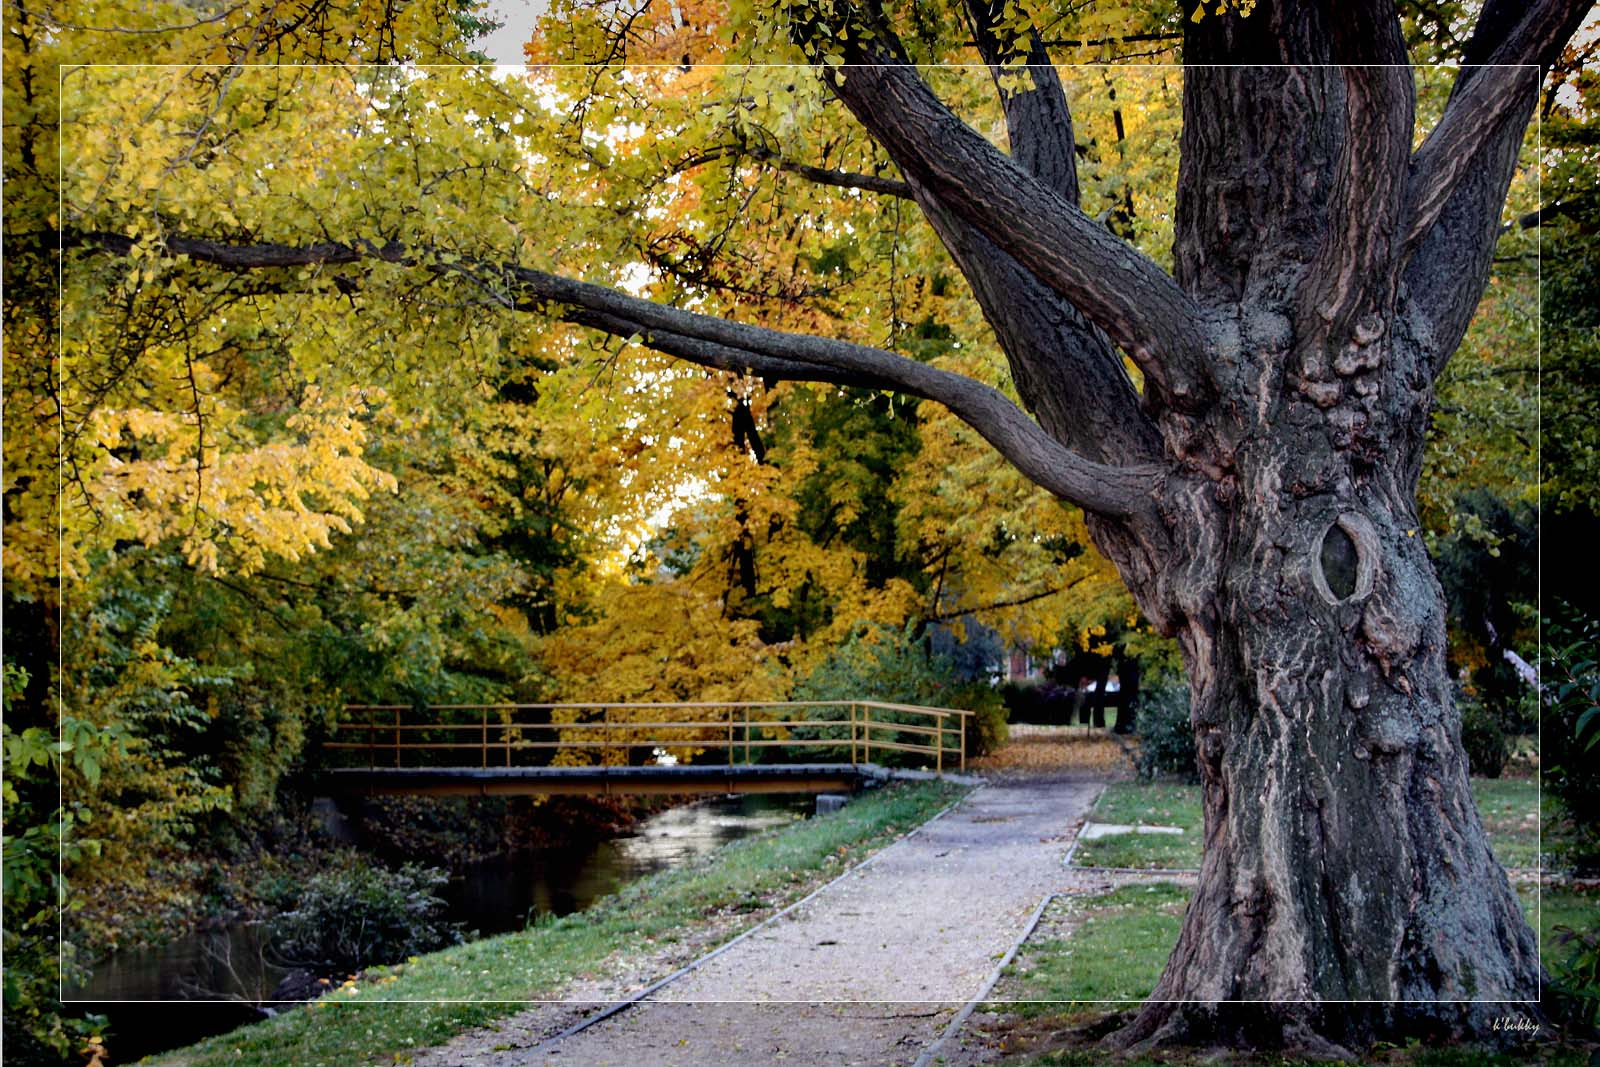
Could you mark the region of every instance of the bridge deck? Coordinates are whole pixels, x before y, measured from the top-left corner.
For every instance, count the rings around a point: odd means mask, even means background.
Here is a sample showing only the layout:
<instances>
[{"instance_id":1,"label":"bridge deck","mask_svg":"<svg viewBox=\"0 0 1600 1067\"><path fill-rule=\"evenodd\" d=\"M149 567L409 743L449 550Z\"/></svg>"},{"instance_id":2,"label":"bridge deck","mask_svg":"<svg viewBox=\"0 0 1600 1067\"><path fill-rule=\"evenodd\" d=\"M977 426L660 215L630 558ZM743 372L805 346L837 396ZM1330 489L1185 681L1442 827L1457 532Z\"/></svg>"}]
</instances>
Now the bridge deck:
<instances>
[{"instance_id":1,"label":"bridge deck","mask_svg":"<svg viewBox=\"0 0 1600 1067\"><path fill-rule=\"evenodd\" d=\"M464 795L553 795L795 793L848 792L866 783L886 779L889 772L873 763L853 764L795 764L555 767L343 768L324 771L326 784L335 791L355 794Z\"/></svg>"}]
</instances>

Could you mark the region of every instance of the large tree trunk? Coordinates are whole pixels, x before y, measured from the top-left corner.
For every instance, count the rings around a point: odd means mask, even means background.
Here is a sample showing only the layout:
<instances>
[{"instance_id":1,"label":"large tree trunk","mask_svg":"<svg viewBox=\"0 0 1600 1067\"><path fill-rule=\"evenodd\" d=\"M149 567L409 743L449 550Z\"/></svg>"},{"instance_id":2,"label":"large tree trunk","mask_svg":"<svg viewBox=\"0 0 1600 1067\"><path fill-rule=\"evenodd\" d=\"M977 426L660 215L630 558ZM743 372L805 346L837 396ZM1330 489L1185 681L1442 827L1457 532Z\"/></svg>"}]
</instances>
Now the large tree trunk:
<instances>
[{"instance_id":1,"label":"large tree trunk","mask_svg":"<svg viewBox=\"0 0 1600 1067\"><path fill-rule=\"evenodd\" d=\"M1186 21L1184 103L1173 287L1127 249L1113 250L1076 209L1071 175L1040 165L1041 124L1022 120L1060 107L1048 75L1004 100L1015 167L952 118L904 68L905 58L873 4L846 54L854 65L833 89L892 156L976 293L1011 362L1019 394L1057 441L1112 464L1154 463L1165 472L1152 509L1090 515L1090 530L1149 618L1183 645L1205 796L1206 861L1180 941L1150 1002L1115 1045L1210 1040L1337 1050L1369 1039L1425 1032L1488 1034L1507 1002L1536 1000L1539 980L1534 939L1476 815L1445 666L1445 605L1424 546L1414 503L1436 376L1457 344L1487 279L1488 251L1538 84L1531 71L1463 72L1446 118L1416 149L1413 77L1392 1L1273 0ZM1583 13L1574 2L1523 6L1492 0L1470 57L1546 64ZM1137 365L1144 379L1137 405L1119 404L1111 387L1076 396L1113 345ZM995 5L968 0L985 60L1032 57L1028 42L981 32ZM1041 328L1066 319L1040 288L1067 298L1103 336ZM1096 449L1106 419L1132 424L1114 448ZM1145 426L1161 441L1152 457Z\"/></svg>"},{"instance_id":2,"label":"large tree trunk","mask_svg":"<svg viewBox=\"0 0 1600 1067\"><path fill-rule=\"evenodd\" d=\"M1178 594L1187 605L1180 637L1188 670L1204 794L1205 854L1199 886L1162 979L1138 1021L1116 1040L1125 1047L1176 1040L1281 1044L1312 1048L1427 1030L1484 1032L1504 1001L1538 999L1537 949L1508 880L1491 853L1471 795L1445 664L1445 604L1423 545L1413 501L1416 411L1388 410L1382 431L1359 441L1348 433L1348 408L1300 398L1269 425L1247 416L1226 491L1190 495L1195 559ZM1273 1001L1272 1008L1219 1002Z\"/></svg>"},{"instance_id":3,"label":"large tree trunk","mask_svg":"<svg viewBox=\"0 0 1600 1067\"><path fill-rule=\"evenodd\" d=\"M1189 70L1177 248L1178 280L1203 306L1223 400L1199 415L1163 414L1168 451L1186 458L1187 477L1174 480L1165 509L1180 551L1148 598L1180 638L1188 671L1205 809L1205 862L1180 940L1148 1005L1114 1043L1132 1048L1175 1040L1267 1043L1321 1050L1415 1032L1486 1033L1507 1002L1537 1000L1540 979L1535 942L1504 872L1491 854L1472 796L1445 664L1445 602L1423 543L1415 502L1439 343L1433 320L1399 282L1401 187L1409 144L1361 124L1378 121L1369 98L1387 96L1397 129L1409 129L1409 85L1320 67ZM1326 33L1300 26L1306 61L1328 61Z\"/></svg>"}]
</instances>

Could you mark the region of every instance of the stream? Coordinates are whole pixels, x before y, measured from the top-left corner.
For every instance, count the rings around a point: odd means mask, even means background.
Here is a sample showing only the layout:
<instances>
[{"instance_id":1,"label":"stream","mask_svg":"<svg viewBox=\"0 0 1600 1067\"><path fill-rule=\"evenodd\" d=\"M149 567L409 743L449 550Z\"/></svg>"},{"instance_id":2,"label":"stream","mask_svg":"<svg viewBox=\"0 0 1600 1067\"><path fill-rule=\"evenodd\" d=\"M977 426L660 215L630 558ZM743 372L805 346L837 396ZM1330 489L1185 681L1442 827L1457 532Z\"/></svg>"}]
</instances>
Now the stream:
<instances>
[{"instance_id":1,"label":"stream","mask_svg":"<svg viewBox=\"0 0 1600 1067\"><path fill-rule=\"evenodd\" d=\"M712 798L670 809L645 819L629 835L582 846L521 851L467 866L454 874L446 892L450 917L481 937L522 929L541 916L560 916L584 909L640 877L687 864L729 842L807 816L814 802L812 797L747 795ZM96 964L87 983L64 991L64 1000L87 1011L108 1016L112 1042L119 1063L184 1045L261 1017L258 1008L247 1002L267 999L285 972L266 961L263 924L242 922L194 933L155 948L120 951Z\"/></svg>"}]
</instances>

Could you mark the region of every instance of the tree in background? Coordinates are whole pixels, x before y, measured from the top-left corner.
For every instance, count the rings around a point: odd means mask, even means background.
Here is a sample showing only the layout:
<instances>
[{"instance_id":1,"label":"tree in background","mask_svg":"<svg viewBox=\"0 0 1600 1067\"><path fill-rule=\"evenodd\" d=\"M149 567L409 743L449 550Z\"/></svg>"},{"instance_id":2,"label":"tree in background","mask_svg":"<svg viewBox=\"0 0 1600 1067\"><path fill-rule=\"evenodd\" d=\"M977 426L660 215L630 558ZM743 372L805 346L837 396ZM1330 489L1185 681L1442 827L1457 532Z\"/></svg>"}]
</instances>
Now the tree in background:
<instances>
[{"instance_id":1,"label":"tree in background","mask_svg":"<svg viewBox=\"0 0 1600 1067\"><path fill-rule=\"evenodd\" d=\"M472 547L418 508L407 542L384 509L394 475L359 458L384 402L376 391L323 393L245 294L166 294L140 306L127 289L110 319L84 318L59 301L59 259L46 234L58 225L59 81L71 63L467 61L478 24L460 5L335 3L291 11L289 5L61 4L5 3L4 122L5 724L5 1043L8 1061L49 1062L69 1057L101 1023L63 1016L57 997L91 955L191 926L202 916L207 869L271 818L279 788L342 696L358 696L417 648L395 640L408 582L435 579L459 604L476 602L486 586L516 584L503 560L486 568L461 559ZM342 536L367 516L391 536L358 547ZM238 329L203 336L184 325L232 313ZM408 555L408 575L380 565L386 550ZM417 448L410 454L423 466L439 458ZM437 568L453 552L453 574Z\"/></svg>"}]
</instances>

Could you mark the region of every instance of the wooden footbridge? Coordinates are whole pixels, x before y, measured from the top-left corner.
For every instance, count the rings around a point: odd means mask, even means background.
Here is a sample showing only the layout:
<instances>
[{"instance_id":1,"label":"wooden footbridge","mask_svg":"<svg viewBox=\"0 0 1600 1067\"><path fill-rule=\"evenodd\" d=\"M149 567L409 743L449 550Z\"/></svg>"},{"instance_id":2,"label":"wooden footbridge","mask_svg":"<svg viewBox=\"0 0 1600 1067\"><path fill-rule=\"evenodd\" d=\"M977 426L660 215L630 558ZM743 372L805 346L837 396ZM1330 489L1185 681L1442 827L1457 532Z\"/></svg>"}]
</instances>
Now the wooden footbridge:
<instances>
[{"instance_id":1,"label":"wooden footbridge","mask_svg":"<svg viewBox=\"0 0 1600 1067\"><path fill-rule=\"evenodd\" d=\"M342 793L456 795L642 794L848 791L887 772L876 760L944 773L965 769L967 711L861 700L848 701L549 704L351 705L324 748L332 758L324 779L332 790Z\"/></svg>"}]
</instances>

